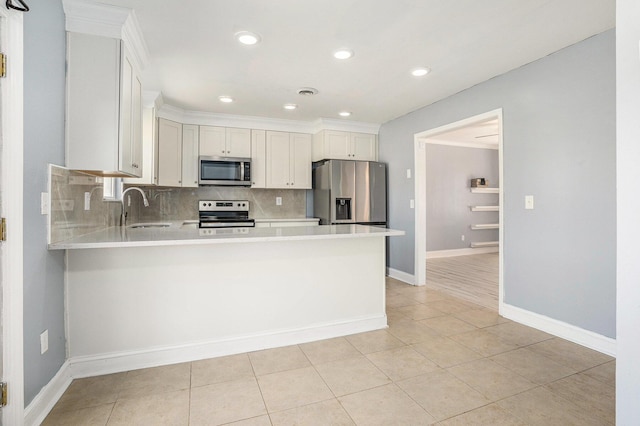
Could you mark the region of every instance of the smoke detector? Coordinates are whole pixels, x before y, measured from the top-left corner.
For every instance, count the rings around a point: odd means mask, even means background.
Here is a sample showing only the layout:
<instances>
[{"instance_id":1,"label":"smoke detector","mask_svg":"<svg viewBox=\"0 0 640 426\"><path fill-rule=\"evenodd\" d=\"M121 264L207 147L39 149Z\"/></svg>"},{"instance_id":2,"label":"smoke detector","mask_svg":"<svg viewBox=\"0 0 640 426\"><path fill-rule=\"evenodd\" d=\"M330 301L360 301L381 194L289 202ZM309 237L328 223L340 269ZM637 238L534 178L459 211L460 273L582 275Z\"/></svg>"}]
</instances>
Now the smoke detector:
<instances>
[{"instance_id":1,"label":"smoke detector","mask_svg":"<svg viewBox=\"0 0 640 426\"><path fill-rule=\"evenodd\" d=\"M297 91L298 94L304 96L312 96L317 94L318 92L318 90L314 88L308 87L301 87L303 88L299 88Z\"/></svg>"}]
</instances>

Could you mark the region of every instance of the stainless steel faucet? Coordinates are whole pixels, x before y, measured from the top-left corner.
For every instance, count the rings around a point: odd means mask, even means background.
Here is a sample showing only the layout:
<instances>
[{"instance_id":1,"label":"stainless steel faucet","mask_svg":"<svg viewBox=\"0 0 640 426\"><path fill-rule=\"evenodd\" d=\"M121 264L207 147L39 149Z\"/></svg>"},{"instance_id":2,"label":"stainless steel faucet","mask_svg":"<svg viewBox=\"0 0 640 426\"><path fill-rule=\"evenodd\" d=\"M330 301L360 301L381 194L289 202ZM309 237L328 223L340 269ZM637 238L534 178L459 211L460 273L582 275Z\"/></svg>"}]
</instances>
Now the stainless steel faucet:
<instances>
[{"instance_id":1,"label":"stainless steel faucet","mask_svg":"<svg viewBox=\"0 0 640 426\"><path fill-rule=\"evenodd\" d=\"M143 203L145 207L149 207L149 203L147 198L143 190L137 187L129 187L122 192L122 197L121 201L122 205L122 211L120 221L120 226L126 226L125 200L125 195L128 191L132 190L136 190L141 193L143 199Z\"/></svg>"}]
</instances>

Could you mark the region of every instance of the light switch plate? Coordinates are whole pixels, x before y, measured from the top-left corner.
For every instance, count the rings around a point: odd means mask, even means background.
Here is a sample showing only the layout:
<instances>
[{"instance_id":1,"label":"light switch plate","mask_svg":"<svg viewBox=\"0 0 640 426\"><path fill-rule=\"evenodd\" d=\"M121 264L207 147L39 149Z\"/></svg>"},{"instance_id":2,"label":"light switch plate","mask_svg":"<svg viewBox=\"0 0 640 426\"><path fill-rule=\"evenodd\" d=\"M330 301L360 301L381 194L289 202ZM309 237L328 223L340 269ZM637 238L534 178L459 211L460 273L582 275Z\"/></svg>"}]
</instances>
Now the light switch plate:
<instances>
[{"instance_id":1,"label":"light switch plate","mask_svg":"<svg viewBox=\"0 0 640 426\"><path fill-rule=\"evenodd\" d=\"M45 192L41 192L41 214L43 215L47 215L49 211L49 194Z\"/></svg>"},{"instance_id":2,"label":"light switch plate","mask_svg":"<svg viewBox=\"0 0 640 426\"><path fill-rule=\"evenodd\" d=\"M415 201L416 200L412 199L410 201L410 208L413 209L415 208Z\"/></svg>"},{"instance_id":3,"label":"light switch plate","mask_svg":"<svg viewBox=\"0 0 640 426\"><path fill-rule=\"evenodd\" d=\"M276 197L276 204L277 206L281 206L282 204L282 197Z\"/></svg>"},{"instance_id":4,"label":"light switch plate","mask_svg":"<svg viewBox=\"0 0 640 426\"><path fill-rule=\"evenodd\" d=\"M48 330L46 330L40 334L40 338L41 354L43 354L48 351Z\"/></svg>"},{"instance_id":5,"label":"light switch plate","mask_svg":"<svg viewBox=\"0 0 640 426\"><path fill-rule=\"evenodd\" d=\"M406 173L407 179L410 179L411 177L411 169L406 169Z\"/></svg>"},{"instance_id":6,"label":"light switch plate","mask_svg":"<svg viewBox=\"0 0 640 426\"><path fill-rule=\"evenodd\" d=\"M534 196L532 195L526 195L525 198L525 209L530 209L530 210L534 209Z\"/></svg>"}]
</instances>

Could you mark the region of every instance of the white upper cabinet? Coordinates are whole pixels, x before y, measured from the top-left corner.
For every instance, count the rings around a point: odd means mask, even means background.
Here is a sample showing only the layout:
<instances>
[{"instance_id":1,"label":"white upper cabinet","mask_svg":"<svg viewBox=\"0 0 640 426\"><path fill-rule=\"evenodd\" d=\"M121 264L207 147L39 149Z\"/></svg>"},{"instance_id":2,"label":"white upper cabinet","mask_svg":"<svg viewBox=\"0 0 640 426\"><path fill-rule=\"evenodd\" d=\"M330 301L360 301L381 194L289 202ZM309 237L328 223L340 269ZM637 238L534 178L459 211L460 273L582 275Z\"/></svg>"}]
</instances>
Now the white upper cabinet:
<instances>
[{"instance_id":1,"label":"white upper cabinet","mask_svg":"<svg viewBox=\"0 0 640 426\"><path fill-rule=\"evenodd\" d=\"M199 137L198 125L183 125L182 128L183 133L182 140L182 178L181 187L198 187L198 167L199 145L198 141Z\"/></svg>"},{"instance_id":2,"label":"white upper cabinet","mask_svg":"<svg viewBox=\"0 0 640 426\"><path fill-rule=\"evenodd\" d=\"M251 130L251 168L252 188L266 188L266 130Z\"/></svg>"},{"instance_id":3,"label":"white upper cabinet","mask_svg":"<svg viewBox=\"0 0 640 426\"><path fill-rule=\"evenodd\" d=\"M325 159L357 160L372 161L377 161L377 139L375 134L360 133L329 130L324 130L314 135L313 143L313 161L317 161Z\"/></svg>"},{"instance_id":4,"label":"white upper cabinet","mask_svg":"<svg viewBox=\"0 0 640 426\"><path fill-rule=\"evenodd\" d=\"M158 186L180 187L182 183L182 141L183 133L182 124L161 118L158 121Z\"/></svg>"},{"instance_id":5,"label":"white upper cabinet","mask_svg":"<svg viewBox=\"0 0 640 426\"><path fill-rule=\"evenodd\" d=\"M147 108L143 108L142 117L142 176L139 178L128 178L124 179L124 183L132 185L157 185L158 179L157 170L158 172L158 165L157 161L158 153L157 123L156 116L156 109L152 107Z\"/></svg>"},{"instance_id":6,"label":"white upper cabinet","mask_svg":"<svg viewBox=\"0 0 640 426\"><path fill-rule=\"evenodd\" d=\"M67 167L107 176L142 176L142 86L138 71L124 42L120 39L79 33L69 32L67 42L67 94L66 117L66 151Z\"/></svg>"},{"instance_id":7,"label":"white upper cabinet","mask_svg":"<svg viewBox=\"0 0 640 426\"><path fill-rule=\"evenodd\" d=\"M249 158L251 155L251 129L230 128L207 126L200 126L199 141L199 151L201 156L215 156L230 157Z\"/></svg>"},{"instance_id":8,"label":"white upper cabinet","mask_svg":"<svg viewBox=\"0 0 640 426\"><path fill-rule=\"evenodd\" d=\"M266 131L266 188L294 189L311 189L311 135L306 134Z\"/></svg>"}]
</instances>

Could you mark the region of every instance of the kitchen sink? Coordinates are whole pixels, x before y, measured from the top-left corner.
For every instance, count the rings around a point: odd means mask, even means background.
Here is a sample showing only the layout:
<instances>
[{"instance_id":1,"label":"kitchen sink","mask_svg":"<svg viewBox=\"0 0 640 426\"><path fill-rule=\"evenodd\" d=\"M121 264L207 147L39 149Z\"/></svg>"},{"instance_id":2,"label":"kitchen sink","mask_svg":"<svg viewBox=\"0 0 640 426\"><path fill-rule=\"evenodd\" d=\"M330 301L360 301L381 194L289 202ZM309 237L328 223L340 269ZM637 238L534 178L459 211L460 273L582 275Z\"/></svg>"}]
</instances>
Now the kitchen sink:
<instances>
[{"instance_id":1,"label":"kitchen sink","mask_svg":"<svg viewBox=\"0 0 640 426\"><path fill-rule=\"evenodd\" d=\"M169 223L136 223L138 224L129 225L129 228L137 229L148 228L164 228L169 227L172 225Z\"/></svg>"}]
</instances>

